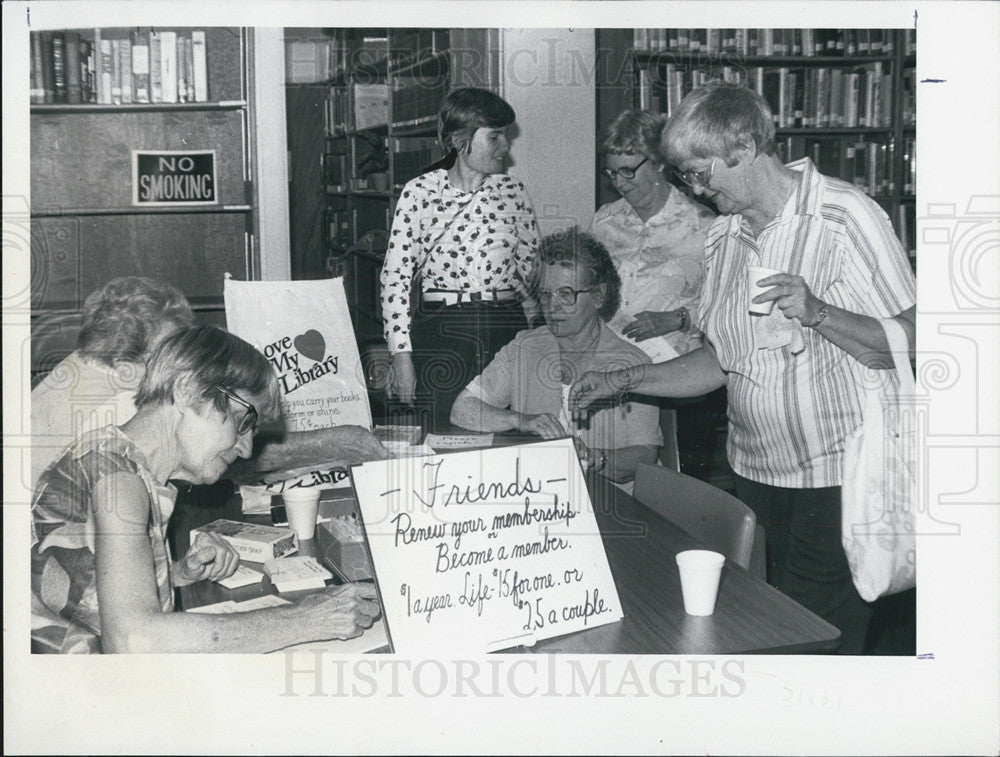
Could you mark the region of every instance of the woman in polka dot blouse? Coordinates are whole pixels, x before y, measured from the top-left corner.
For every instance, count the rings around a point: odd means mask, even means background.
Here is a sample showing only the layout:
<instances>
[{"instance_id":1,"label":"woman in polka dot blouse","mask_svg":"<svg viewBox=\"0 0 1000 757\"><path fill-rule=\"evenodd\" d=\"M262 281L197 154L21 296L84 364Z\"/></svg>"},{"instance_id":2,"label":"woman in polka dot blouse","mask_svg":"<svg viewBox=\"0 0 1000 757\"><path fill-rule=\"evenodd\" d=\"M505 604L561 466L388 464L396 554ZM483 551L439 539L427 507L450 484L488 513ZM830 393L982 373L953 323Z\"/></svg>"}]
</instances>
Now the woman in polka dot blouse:
<instances>
[{"instance_id":1,"label":"woman in polka dot blouse","mask_svg":"<svg viewBox=\"0 0 1000 757\"><path fill-rule=\"evenodd\" d=\"M388 394L404 403L431 410L434 428L446 427L454 398L491 360L497 351L528 325L523 304L536 261L539 236L532 206L521 182L503 173L510 146L506 129L515 122L515 111L501 98L486 89L461 88L446 95L439 116L439 141L448 154L436 167L405 184L398 202L380 279L384 334L393 359Z\"/></svg>"}]
</instances>

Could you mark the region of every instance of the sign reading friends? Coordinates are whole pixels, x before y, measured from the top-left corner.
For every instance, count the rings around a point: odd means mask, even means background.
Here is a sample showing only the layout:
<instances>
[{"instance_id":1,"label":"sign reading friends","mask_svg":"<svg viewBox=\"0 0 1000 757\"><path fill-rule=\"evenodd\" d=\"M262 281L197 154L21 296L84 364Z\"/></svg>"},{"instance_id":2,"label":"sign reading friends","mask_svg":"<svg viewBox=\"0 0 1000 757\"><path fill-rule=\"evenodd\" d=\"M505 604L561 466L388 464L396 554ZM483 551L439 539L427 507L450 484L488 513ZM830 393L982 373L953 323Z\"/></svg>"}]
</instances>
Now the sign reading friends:
<instances>
[{"instance_id":1,"label":"sign reading friends","mask_svg":"<svg viewBox=\"0 0 1000 757\"><path fill-rule=\"evenodd\" d=\"M341 279L304 281L244 282L226 278L224 291L228 329L247 340L261 351L274 369L283 396L283 410L286 426L292 432L342 425L360 425L371 429L371 419L367 392Z\"/></svg>"},{"instance_id":2,"label":"sign reading friends","mask_svg":"<svg viewBox=\"0 0 1000 757\"><path fill-rule=\"evenodd\" d=\"M481 654L614 622L624 617L572 440L555 440L526 445L366 463L351 469L394 652L408 654Z\"/></svg>"}]
</instances>

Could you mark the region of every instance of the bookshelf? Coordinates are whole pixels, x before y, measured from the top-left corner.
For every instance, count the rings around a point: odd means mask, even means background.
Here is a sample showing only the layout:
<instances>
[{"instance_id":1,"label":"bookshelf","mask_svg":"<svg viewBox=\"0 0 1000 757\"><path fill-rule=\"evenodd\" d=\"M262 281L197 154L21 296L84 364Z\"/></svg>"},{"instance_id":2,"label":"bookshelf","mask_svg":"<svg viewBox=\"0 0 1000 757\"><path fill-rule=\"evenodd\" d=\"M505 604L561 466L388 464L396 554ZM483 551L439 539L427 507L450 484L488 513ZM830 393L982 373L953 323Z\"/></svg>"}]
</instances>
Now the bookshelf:
<instances>
[{"instance_id":1,"label":"bookshelf","mask_svg":"<svg viewBox=\"0 0 1000 757\"><path fill-rule=\"evenodd\" d=\"M499 89L498 29L356 28L351 29L286 29L286 97L292 165L290 209L301 225L293 223L292 258L293 278L312 278L343 274L359 348L383 343L379 299L379 273L396 202L404 184L443 156L436 139L437 115L444 96L453 87L465 85ZM296 227L309 230L296 241Z\"/></svg>"},{"instance_id":2,"label":"bookshelf","mask_svg":"<svg viewBox=\"0 0 1000 757\"><path fill-rule=\"evenodd\" d=\"M766 99L774 112L778 153L785 162L809 156L823 174L839 177L863 189L885 209L913 260L915 255L915 36L913 30L879 29L636 29L632 30L598 30L598 126L600 130L624 108L640 108L671 114L685 94L713 78L752 87ZM609 183L600 175L598 206L617 198Z\"/></svg>"},{"instance_id":3,"label":"bookshelf","mask_svg":"<svg viewBox=\"0 0 1000 757\"><path fill-rule=\"evenodd\" d=\"M247 69L253 42L252 31L240 28L72 29L31 33L31 128L32 370L37 376L72 350L84 297L114 276L141 275L166 281L183 290L203 323L224 324L223 279L225 272L247 279L255 275L254 229L256 208Z\"/></svg>"}]
</instances>

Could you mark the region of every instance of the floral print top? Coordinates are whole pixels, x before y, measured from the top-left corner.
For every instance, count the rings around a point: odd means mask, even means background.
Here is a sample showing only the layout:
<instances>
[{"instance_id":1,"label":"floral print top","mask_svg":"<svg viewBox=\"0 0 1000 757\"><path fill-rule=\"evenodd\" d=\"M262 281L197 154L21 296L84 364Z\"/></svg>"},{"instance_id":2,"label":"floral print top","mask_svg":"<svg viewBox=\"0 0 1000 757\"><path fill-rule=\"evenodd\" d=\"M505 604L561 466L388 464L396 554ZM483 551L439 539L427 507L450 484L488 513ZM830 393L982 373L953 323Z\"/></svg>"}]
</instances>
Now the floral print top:
<instances>
[{"instance_id":1,"label":"floral print top","mask_svg":"<svg viewBox=\"0 0 1000 757\"><path fill-rule=\"evenodd\" d=\"M158 598L163 612L173 611L173 586L170 573L171 560L166 539L167 524L174 505L176 489L155 483L142 453L118 427L109 426L84 435L71 446L42 474L35 487L31 509L32 544L31 551L32 651L66 653L102 653L100 617L97 598L93 488L105 476L121 472L138 475L147 489L150 508L147 531L153 557Z\"/></svg>"}]
</instances>

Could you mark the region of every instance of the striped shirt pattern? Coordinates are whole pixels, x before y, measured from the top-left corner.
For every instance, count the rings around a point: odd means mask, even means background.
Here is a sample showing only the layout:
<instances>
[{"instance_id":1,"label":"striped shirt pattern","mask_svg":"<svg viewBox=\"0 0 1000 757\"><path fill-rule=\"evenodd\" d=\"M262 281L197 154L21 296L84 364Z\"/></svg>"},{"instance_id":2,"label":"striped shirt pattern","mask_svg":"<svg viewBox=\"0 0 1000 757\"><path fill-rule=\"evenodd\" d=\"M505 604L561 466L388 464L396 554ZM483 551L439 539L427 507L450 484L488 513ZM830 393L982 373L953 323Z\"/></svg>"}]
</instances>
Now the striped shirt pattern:
<instances>
[{"instance_id":1,"label":"striped shirt pattern","mask_svg":"<svg viewBox=\"0 0 1000 757\"><path fill-rule=\"evenodd\" d=\"M883 210L860 190L845 182L820 175L809 158L787 165L804 176L780 214L755 238L748 222L738 214L718 218L710 230L706 244L706 284L699 313L700 325L712 344L727 378L729 430L727 452L733 471L750 480L781 487L814 488L841 485L844 438L860 424L865 367L812 329L803 328L806 350L794 356L788 348L759 349L748 309L747 266L763 266L802 276L815 296L837 308L878 318L894 317L915 304L915 281L908 259Z\"/></svg>"}]
</instances>

